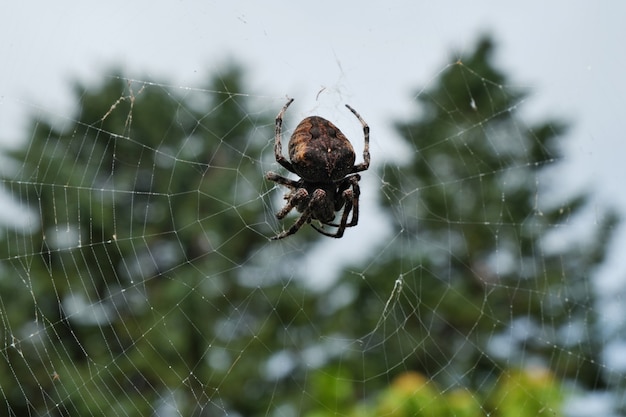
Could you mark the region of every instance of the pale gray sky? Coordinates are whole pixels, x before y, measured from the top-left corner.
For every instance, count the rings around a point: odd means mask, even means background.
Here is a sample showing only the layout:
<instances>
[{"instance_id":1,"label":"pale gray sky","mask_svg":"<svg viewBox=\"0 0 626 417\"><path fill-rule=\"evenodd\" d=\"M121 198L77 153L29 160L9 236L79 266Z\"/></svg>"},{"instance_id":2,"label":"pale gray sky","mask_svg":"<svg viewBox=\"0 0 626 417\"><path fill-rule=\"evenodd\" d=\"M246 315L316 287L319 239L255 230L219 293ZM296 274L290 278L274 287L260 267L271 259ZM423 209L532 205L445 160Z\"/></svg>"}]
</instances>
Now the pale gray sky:
<instances>
[{"instance_id":1,"label":"pale gray sky","mask_svg":"<svg viewBox=\"0 0 626 417\"><path fill-rule=\"evenodd\" d=\"M269 97L268 105L279 107L286 94L297 98L300 113L334 111L337 103L351 102L380 134L389 131L388 123L406 115L411 108L410 93L431 81L450 61L450 52L471 49L479 33L492 33L498 42L498 61L516 81L534 92L524 110L532 117L561 116L575 124L570 136L568 162L582 168L579 181L598 182L607 195L626 206L626 193L617 192L626 173L626 166L620 159L625 147L621 135L626 83L621 73L626 63L626 50L622 44L626 34L626 3L556 2L529 1L512 5L496 1L441 2L390 1L370 6L358 1L318 1L314 4L283 1L186 1L152 2L148 1L66 2L6 2L0 8L2 16L0 54L3 64L0 70L0 141L4 144L24 135L24 116L41 108L45 111L70 116L70 79L99 80L116 65L139 77L170 81L182 86L197 86L205 75L217 69L229 56L246 64L252 77L250 93ZM315 95L325 86L326 102L315 102Z\"/></svg>"}]
</instances>

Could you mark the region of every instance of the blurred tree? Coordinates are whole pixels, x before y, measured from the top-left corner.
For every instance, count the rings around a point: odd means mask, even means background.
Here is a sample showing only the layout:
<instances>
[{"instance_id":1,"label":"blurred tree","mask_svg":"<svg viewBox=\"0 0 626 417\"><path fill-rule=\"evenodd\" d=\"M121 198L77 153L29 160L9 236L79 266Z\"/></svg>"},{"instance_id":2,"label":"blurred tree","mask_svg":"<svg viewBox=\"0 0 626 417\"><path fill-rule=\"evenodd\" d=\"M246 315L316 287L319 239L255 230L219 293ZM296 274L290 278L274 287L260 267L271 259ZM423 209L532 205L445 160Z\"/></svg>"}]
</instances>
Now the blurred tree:
<instances>
[{"instance_id":1,"label":"blurred tree","mask_svg":"<svg viewBox=\"0 0 626 417\"><path fill-rule=\"evenodd\" d=\"M26 148L10 155L20 168L4 181L14 200L36 213L30 227L15 231L9 225L0 238L2 273L0 292L4 346L0 369L0 388L10 415L149 415L159 408L173 403L182 415L200 415L214 408L252 414L267 409L267 402L259 401L271 387L264 385L262 361L278 349L269 348L283 328L265 318L283 314L271 298L250 297L254 289L241 284L240 268L244 261L258 256L258 246L268 238L255 227L267 223L258 188L263 182L260 164L261 150L271 148L272 119L253 108L242 91L242 71L234 66L210 81L206 91L182 92L155 84L131 82L116 76L97 88L76 87L77 114L59 123L36 119L32 125L32 137ZM285 302L286 314L291 319L293 306Z\"/></svg>"},{"instance_id":2,"label":"blurred tree","mask_svg":"<svg viewBox=\"0 0 626 417\"><path fill-rule=\"evenodd\" d=\"M552 120L529 128L516 114L525 94L507 87L507 78L490 64L491 42L483 39L476 51L443 73L438 81L417 96L421 111L413 121L399 124L397 129L415 150L415 159L405 166L385 165L382 175L386 200L401 232L367 269L361 282L348 273L329 294L315 294L294 283L281 284L279 267L271 270L276 277L248 282L258 263L267 271L267 231L268 210L261 200L261 151L271 151L272 118L254 110L244 90L242 71L236 66L209 81L206 92L178 91L157 84L130 82L114 77L98 88L76 87L77 114L63 121L33 120L29 146L11 155L19 169L3 180L14 199L36 214L31 225L20 230L6 228L0 238L0 317L4 342L0 364L0 392L11 415L163 415L170 406L180 415L267 415L271 409L312 410L350 409L378 389L393 393L397 384L385 387L393 376L412 369L445 389L464 383L474 393L494 386L492 395L479 395L499 402L497 383L510 366L522 368L537 360L561 375L592 386L599 380L596 356L600 350L588 331L594 309L588 274L605 253L601 240L591 240L577 248L550 246L545 238L585 204L584 196L557 205L539 206L546 190L539 187L542 168L557 158L556 140L565 126ZM610 216L597 233L607 234L614 220ZM289 239L320 238L317 234L304 232ZM459 400L459 406L475 411L475 405Z\"/></svg>"},{"instance_id":3,"label":"blurred tree","mask_svg":"<svg viewBox=\"0 0 626 417\"><path fill-rule=\"evenodd\" d=\"M518 116L526 93L510 86L508 79L492 64L493 41L484 37L474 51L445 70L435 82L415 96L419 107L411 121L397 123L397 129L413 151L413 158L404 167L386 163L381 174L385 202L393 214L399 233L369 265L362 281L349 274L337 285L352 288L355 302L334 313L326 331L361 340L362 350L354 348L345 354L337 366L344 375L351 362L352 379L369 383L368 392L381 379L374 377L413 369L449 388L460 384L479 391L491 386L508 367L524 367L536 364L552 369L559 378L567 378L589 388L602 388L601 344L592 329L595 320L594 289L589 280L591 272L602 260L616 216L608 213L584 242L566 242L557 234L588 202L584 194L562 202L550 197L551 188L544 186L544 169L559 159L558 139L566 125L552 119L530 126Z\"/></svg>"}]
</instances>

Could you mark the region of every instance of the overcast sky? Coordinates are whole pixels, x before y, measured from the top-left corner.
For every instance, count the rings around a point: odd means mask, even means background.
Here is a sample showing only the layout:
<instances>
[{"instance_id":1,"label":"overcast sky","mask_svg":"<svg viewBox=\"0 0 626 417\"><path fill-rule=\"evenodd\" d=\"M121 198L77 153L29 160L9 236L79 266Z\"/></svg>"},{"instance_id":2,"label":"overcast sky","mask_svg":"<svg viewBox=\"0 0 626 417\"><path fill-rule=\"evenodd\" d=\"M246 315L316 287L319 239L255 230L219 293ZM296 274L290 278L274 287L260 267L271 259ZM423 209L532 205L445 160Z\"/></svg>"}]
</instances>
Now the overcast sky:
<instances>
[{"instance_id":1,"label":"overcast sky","mask_svg":"<svg viewBox=\"0 0 626 417\"><path fill-rule=\"evenodd\" d=\"M492 33L498 43L496 62L518 83L531 89L533 96L523 109L535 117L562 116L575 125L570 137L568 160L584 168L585 180L597 182L615 199L626 167L621 161L624 148L622 120L625 112L626 82L622 74L626 58L623 42L626 37L626 3L600 4L589 2L525 2L510 6L497 1L445 2L392 1L369 7L358 1L319 1L293 6L295 2L257 1L210 2L204 1L158 2L143 1L67 2L6 2L0 7L2 17L0 51L0 138L3 143L24 135L23 117L41 107L46 111L70 115L70 80L98 80L120 66L133 76L173 82L181 86L196 86L230 57L245 63L252 78L249 92L275 98L278 107L285 96L297 96L302 114L317 106L331 106L349 100L378 132L385 132L390 121L403 117L411 111L410 93L434 79L451 59L452 51L470 51L480 33ZM328 104L315 103L314 97L324 86Z\"/></svg>"}]
</instances>

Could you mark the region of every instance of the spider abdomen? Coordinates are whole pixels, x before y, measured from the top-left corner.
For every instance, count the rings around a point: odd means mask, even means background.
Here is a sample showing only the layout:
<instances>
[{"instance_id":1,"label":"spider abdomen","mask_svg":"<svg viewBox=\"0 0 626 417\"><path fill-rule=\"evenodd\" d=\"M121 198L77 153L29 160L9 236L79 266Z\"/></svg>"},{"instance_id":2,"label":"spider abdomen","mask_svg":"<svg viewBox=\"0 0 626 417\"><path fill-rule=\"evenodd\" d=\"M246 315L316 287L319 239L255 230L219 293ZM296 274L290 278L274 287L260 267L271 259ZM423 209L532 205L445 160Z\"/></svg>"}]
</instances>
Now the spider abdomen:
<instances>
[{"instance_id":1,"label":"spider abdomen","mask_svg":"<svg viewBox=\"0 0 626 417\"><path fill-rule=\"evenodd\" d=\"M289 142L289 155L293 168L300 177L308 181L319 182L331 182L340 180L350 173L354 165L355 155L352 145L343 133L331 122L321 117L313 116L306 118L299 123L292 135Z\"/></svg>"}]
</instances>

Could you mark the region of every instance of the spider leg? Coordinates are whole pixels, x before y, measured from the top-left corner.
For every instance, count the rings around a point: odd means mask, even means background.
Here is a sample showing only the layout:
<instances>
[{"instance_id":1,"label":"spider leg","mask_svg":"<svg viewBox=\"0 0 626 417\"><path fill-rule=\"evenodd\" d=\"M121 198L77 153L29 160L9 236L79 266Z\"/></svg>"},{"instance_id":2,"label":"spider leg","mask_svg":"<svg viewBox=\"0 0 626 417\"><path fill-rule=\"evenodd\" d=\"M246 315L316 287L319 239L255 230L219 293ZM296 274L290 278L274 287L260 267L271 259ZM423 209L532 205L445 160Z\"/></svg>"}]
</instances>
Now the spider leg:
<instances>
[{"instance_id":1,"label":"spider leg","mask_svg":"<svg viewBox=\"0 0 626 417\"><path fill-rule=\"evenodd\" d=\"M285 216L291 210L295 207L303 213L294 224L287 230L272 238L273 239L281 239L297 232L305 223L309 223L318 216L320 212L327 202L326 198L327 194L323 189L316 189L310 196L306 188L299 188L291 193L288 197L288 201L284 208L276 215L279 219ZM341 235L335 236L328 233L313 226L315 230L326 235L336 237L341 237Z\"/></svg>"},{"instance_id":2,"label":"spider leg","mask_svg":"<svg viewBox=\"0 0 626 417\"><path fill-rule=\"evenodd\" d=\"M286 205L276 214L277 219L282 219L295 207L302 201L308 199L308 192L302 186L302 182L289 179L279 175L270 171L266 173L266 179L271 180L281 185L284 185L292 190L284 196L287 201Z\"/></svg>"},{"instance_id":3,"label":"spider leg","mask_svg":"<svg viewBox=\"0 0 626 417\"><path fill-rule=\"evenodd\" d=\"M360 179L360 175L356 174L345 179L346 181L340 185L338 190L341 194L342 197L341 206L344 206L343 210L342 219L339 224L333 223L323 223L332 227L352 227L358 225L360 188L358 182ZM352 212L352 217L349 223L347 220L351 210ZM339 206L336 211L342 208Z\"/></svg>"},{"instance_id":4,"label":"spider leg","mask_svg":"<svg viewBox=\"0 0 626 417\"><path fill-rule=\"evenodd\" d=\"M307 207L295 223L287 230L271 238L273 240L282 239L295 233L306 223L311 221L311 201L309 201L309 205ZM308 197L308 194L304 188L299 188L289 199L289 200L285 206L276 216L281 219L295 207L299 202Z\"/></svg>"},{"instance_id":5,"label":"spider leg","mask_svg":"<svg viewBox=\"0 0 626 417\"><path fill-rule=\"evenodd\" d=\"M352 217L350 222L345 227L352 227L358 225L359 211L359 206L360 188L357 180L351 182L352 186L352 198L349 202L352 210ZM346 202L346 207L348 204ZM349 191L351 190L346 190Z\"/></svg>"},{"instance_id":6,"label":"spider leg","mask_svg":"<svg viewBox=\"0 0 626 417\"><path fill-rule=\"evenodd\" d=\"M299 203L308 200L308 192L303 188L299 188L286 195L287 202L285 206L275 215L279 220L284 218L293 208L298 206Z\"/></svg>"},{"instance_id":7,"label":"spider leg","mask_svg":"<svg viewBox=\"0 0 626 417\"><path fill-rule=\"evenodd\" d=\"M341 238L343 235L347 227L352 227L358 224L359 210L358 202L359 204L360 189L358 183L360 176L358 175L354 175L345 179L344 183L340 184L339 189L341 192L341 196L343 208L342 216L339 224L331 223L322 223L332 227L337 227L337 231L334 233L327 232L319 228L312 224L311 226L320 233L326 236L337 238ZM347 222L351 212L352 216L349 222Z\"/></svg>"},{"instance_id":8,"label":"spider leg","mask_svg":"<svg viewBox=\"0 0 626 417\"><path fill-rule=\"evenodd\" d=\"M287 109L294 100L293 98L288 100L277 116L275 120L275 144L274 148L275 158L277 162L292 173L296 173L292 165L282 154L282 148L281 137L283 117L284 114Z\"/></svg>"},{"instance_id":9,"label":"spider leg","mask_svg":"<svg viewBox=\"0 0 626 417\"><path fill-rule=\"evenodd\" d=\"M272 171L268 171L265 176L265 179L273 181L279 184L293 189L302 187L302 182L289 179L273 172Z\"/></svg>"},{"instance_id":10,"label":"spider leg","mask_svg":"<svg viewBox=\"0 0 626 417\"><path fill-rule=\"evenodd\" d=\"M330 223L323 223L330 226L337 227L337 231L334 233L330 233L323 230L319 228L312 224L311 225L316 231L326 236L337 238L341 238L343 235L346 227L348 227L347 223L347 219L353 207L353 203L351 201L347 201L343 212L341 221L339 225L337 225ZM346 190L347 193L350 190Z\"/></svg>"},{"instance_id":11,"label":"spider leg","mask_svg":"<svg viewBox=\"0 0 626 417\"><path fill-rule=\"evenodd\" d=\"M293 234L297 232L305 223L309 222L311 218L309 213L311 212L307 211L302 214L296 222L287 230L271 238L272 240L276 240L284 238Z\"/></svg>"},{"instance_id":12,"label":"spider leg","mask_svg":"<svg viewBox=\"0 0 626 417\"><path fill-rule=\"evenodd\" d=\"M369 140L369 127L359 113L350 106L346 104L346 107L357 117L361 124L363 128L364 138L364 147L363 154L364 162L360 164L356 165L352 168L351 173L354 173L366 170L369 168L370 163Z\"/></svg>"}]
</instances>

